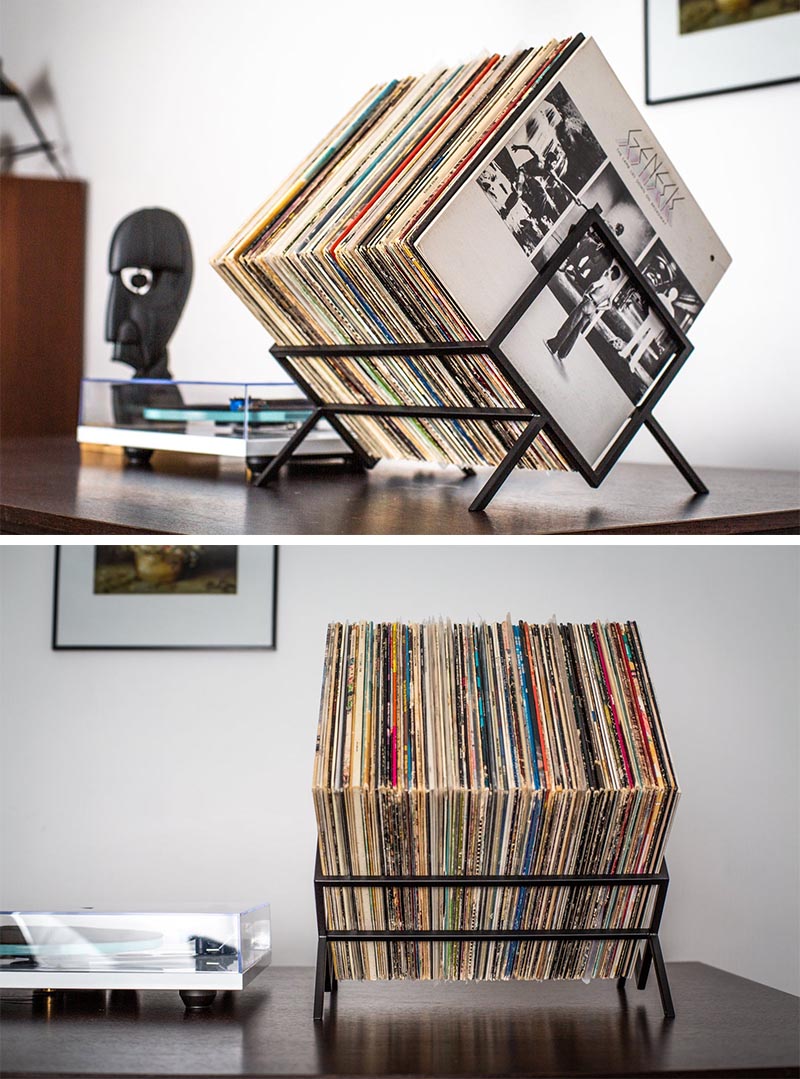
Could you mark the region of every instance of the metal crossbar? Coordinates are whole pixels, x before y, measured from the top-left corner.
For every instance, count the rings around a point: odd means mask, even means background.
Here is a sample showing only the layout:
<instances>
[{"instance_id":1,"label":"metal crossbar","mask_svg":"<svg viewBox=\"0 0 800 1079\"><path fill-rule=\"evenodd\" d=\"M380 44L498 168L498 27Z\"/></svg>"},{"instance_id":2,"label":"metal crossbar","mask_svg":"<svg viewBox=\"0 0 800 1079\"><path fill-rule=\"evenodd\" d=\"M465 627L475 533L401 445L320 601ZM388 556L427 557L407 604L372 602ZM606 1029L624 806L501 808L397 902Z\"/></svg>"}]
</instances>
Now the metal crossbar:
<instances>
[{"instance_id":1,"label":"metal crossbar","mask_svg":"<svg viewBox=\"0 0 800 1079\"><path fill-rule=\"evenodd\" d=\"M317 853L314 881L318 932L318 942L313 1011L314 1020L322 1020L325 994L337 992L331 945L336 942L416 942L569 941L643 941L643 950L636 960L635 975L638 990L645 989L651 964L654 966L664 1015L671 1020L675 1014L659 934L669 880L666 863L659 872L647 873L548 875L480 875L458 876L437 874L425 875L408 874L393 876L349 875L327 876L322 873L319 853ZM655 897L649 925L611 929L598 927L572 929L454 930L341 930L328 928L324 896L325 890L363 888L465 888L474 887L521 887L525 888L599 886L620 887L641 886L655 889ZM625 989L626 977L616 980L619 990Z\"/></svg>"},{"instance_id":2,"label":"metal crossbar","mask_svg":"<svg viewBox=\"0 0 800 1079\"><path fill-rule=\"evenodd\" d=\"M264 486L273 480L321 418L327 420L363 467L371 468L378 462L366 452L342 420L349 416L443 420L526 421L525 430L517 437L469 507L471 512L483 511L540 433L545 432L571 467L596 489L641 427L646 427L695 493L704 496L709 490L651 414L653 409L693 349L684 332L596 210L587 210L582 218L485 341L388 343L360 345L275 345L270 352L315 406L315 411L262 471L253 477L254 486ZM590 229L596 230L680 346L675 359L640 404L632 406L628 420L598 462L589 462L584 458L503 352L503 344L508 334L523 317L564 262ZM458 355L489 355L524 405L520 408L454 407L440 405L360 404L324 401L291 362L299 358L398 358L431 355L446 363L449 356ZM462 468L466 475L474 475L471 468Z\"/></svg>"}]
</instances>

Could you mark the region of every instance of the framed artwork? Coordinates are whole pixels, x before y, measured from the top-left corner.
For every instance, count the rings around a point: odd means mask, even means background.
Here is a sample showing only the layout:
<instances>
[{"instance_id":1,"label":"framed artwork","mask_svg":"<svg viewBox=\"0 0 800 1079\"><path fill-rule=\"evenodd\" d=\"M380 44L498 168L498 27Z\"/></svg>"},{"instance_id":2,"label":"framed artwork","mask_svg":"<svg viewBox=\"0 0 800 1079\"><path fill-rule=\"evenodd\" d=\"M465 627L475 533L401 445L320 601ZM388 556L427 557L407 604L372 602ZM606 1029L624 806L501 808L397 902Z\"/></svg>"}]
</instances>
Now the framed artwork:
<instances>
[{"instance_id":1,"label":"framed artwork","mask_svg":"<svg viewBox=\"0 0 800 1079\"><path fill-rule=\"evenodd\" d=\"M273 545L133 545L67 545L56 548L52 648L57 649L276 649L278 547Z\"/></svg>"},{"instance_id":2,"label":"framed artwork","mask_svg":"<svg viewBox=\"0 0 800 1079\"><path fill-rule=\"evenodd\" d=\"M654 104L800 80L800 0L645 0L645 46L646 102Z\"/></svg>"}]
</instances>

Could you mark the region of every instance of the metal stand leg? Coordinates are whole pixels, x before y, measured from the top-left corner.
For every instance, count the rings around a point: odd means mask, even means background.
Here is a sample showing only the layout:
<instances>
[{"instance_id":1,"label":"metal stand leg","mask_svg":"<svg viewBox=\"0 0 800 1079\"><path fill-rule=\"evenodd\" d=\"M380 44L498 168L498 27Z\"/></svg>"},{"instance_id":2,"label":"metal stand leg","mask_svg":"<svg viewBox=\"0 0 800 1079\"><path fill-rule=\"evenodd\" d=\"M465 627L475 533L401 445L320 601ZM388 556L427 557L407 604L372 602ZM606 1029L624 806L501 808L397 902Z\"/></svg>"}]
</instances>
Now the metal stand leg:
<instances>
[{"instance_id":1,"label":"metal stand leg","mask_svg":"<svg viewBox=\"0 0 800 1079\"><path fill-rule=\"evenodd\" d=\"M674 1019L675 1015L666 969L658 937L653 937L649 943L654 965L665 1018Z\"/></svg>"},{"instance_id":2,"label":"metal stand leg","mask_svg":"<svg viewBox=\"0 0 800 1079\"><path fill-rule=\"evenodd\" d=\"M296 449L304 440L320 419L322 415L322 409L316 409L292 436L281 450L275 455L267 466L253 481L253 486L264 486L274 477L285 462L289 459Z\"/></svg>"},{"instance_id":3,"label":"metal stand leg","mask_svg":"<svg viewBox=\"0 0 800 1079\"><path fill-rule=\"evenodd\" d=\"M483 511L502 485L509 474L516 466L544 425L545 419L540 416L534 416L529 422L524 430L501 463L497 467L490 478L469 507L470 512Z\"/></svg>"},{"instance_id":4,"label":"metal stand leg","mask_svg":"<svg viewBox=\"0 0 800 1079\"><path fill-rule=\"evenodd\" d=\"M636 981L637 989L642 990L646 987L652 958L651 940L646 940L641 955L637 960L636 967Z\"/></svg>"},{"instance_id":5,"label":"metal stand leg","mask_svg":"<svg viewBox=\"0 0 800 1079\"><path fill-rule=\"evenodd\" d=\"M681 474L697 494L708 494L708 488L685 459L660 425L651 414L643 423L648 429Z\"/></svg>"},{"instance_id":6,"label":"metal stand leg","mask_svg":"<svg viewBox=\"0 0 800 1079\"><path fill-rule=\"evenodd\" d=\"M334 412L325 412L325 417L331 426L350 449L353 455L361 466L366 470L371 470L378 462L379 458L374 458L365 452Z\"/></svg>"},{"instance_id":7,"label":"metal stand leg","mask_svg":"<svg viewBox=\"0 0 800 1079\"><path fill-rule=\"evenodd\" d=\"M675 1013L665 964L658 936L654 936L645 941L642 953L637 959L635 969L636 985L639 990L643 990L646 986L651 965L654 965L663 1011L665 1017L671 1019L675 1017ZM617 988L621 991L625 991L626 977L617 978Z\"/></svg>"},{"instance_id":8,"label":"metal stand leg","mask_svg":"<svg viewBox=\"0 0 800 1079\"><path fill-rule=\"evenodd\" d=\"M318 945L313 1010L313 1020L321 1020L323 1016L324 1000L325 991L328 986L328 942L326 936L319 936Z\"/></svg>"}]
</instances>

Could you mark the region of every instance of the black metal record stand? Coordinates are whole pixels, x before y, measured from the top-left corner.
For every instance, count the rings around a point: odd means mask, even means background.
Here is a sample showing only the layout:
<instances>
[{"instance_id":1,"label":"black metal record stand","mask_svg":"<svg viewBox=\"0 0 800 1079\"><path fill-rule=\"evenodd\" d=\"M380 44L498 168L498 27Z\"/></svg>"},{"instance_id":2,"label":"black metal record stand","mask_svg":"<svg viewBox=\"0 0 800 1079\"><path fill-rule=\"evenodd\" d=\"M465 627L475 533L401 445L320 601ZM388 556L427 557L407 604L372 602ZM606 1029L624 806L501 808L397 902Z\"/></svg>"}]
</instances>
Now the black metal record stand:
<instances>
[{"instance_id":1,"label":"black metal record stand","mask_svg":"<svg viewBox=\"0 0 800 1079\"><path fill-rule=\"evenodd\" d=\"M484 510L540 432L546 431L572 468L581 474L588 484L597 489L641 426L647 427L670 460L697 494L708 494L708 488L684 458L653 415L652 410L693 349L684 332L596 210L588 210L543 268L499 323L487 341L354 345L273 346L271 353L315 406L312 413L270 462L253 480L254 486L268 485L322 418L328 421L363 467L372 468L378 460L368 455L341 420L349 416L450 420L521 421L526 425L469 507L470 511ZM596 230L676 340L676 356L639 405L633 405L627 423L596 463L584 458L502 351L505 339L590 229ZM293 367L293 358L363 357L373 360L383 357L408 358L418 355L437 356L444 364L451 355L490 355L524 404L520 407L508 408L478 407L454 407L432 404L423 406L326 402ZM473 469L464 467L465 475L474 475Z\"/></svg>"},{"instance_id":2,"label":"black metal record stand","mask_svg":"<svg viewBox=\"0 0 800 1079\"><path fill-rule=\"evenodd\" d=\"M604 874L489 876L327 876L322 873L320 859L317 852L314 882L318 935L313 1012L314 1020L322 1020L326 993L334 994L337 990L337 979L334 971L331 947L334 942L414 942L437 941L473 942L524 941L642 941L644 946L636 960L635 971L637 989L644 990L653 964L665 1018L672 1019L675 1015L659 934L669 881L666 862L658 872L646 874ZM624 929L588 928L528 930L337 930L328 928L324 895L326 889L348 889L364 887L383 889L402 887L424 888L510 887L563 887L612 886L654 886L656 893L648 924ZM618 990L625 990L626 977L617 978Z\"/></svg>"}]
</instances>

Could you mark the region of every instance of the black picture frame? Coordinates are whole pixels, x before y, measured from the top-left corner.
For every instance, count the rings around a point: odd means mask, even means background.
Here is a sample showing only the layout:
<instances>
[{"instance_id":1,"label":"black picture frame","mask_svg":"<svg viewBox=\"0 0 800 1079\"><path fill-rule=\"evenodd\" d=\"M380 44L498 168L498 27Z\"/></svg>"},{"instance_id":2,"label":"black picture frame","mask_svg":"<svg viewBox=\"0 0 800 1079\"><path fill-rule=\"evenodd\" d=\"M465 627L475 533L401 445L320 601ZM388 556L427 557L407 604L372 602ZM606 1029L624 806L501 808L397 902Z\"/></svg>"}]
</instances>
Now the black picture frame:
<instances>
[{"instance_id":1,"label":"black picture frame","mask_svg":"<svg viewBox=\"0 0 800 1079\"><path fill-rule=\"evenodd\" d=\"M272 552L270 592L270 600L267 610L268 643L199 643L162 643L154 644L132 643L68 643L60 632L60 611L63 607L62 587L64 576L64 569L61 556L61 546L56 545L54 552L54 573L51 648L58 651L258 651L275 651L277 647L277 634L279 545L249 545L267 548ZM86 549L95 545L79 545ZM70 546L66 550L74 550L77 546Z\"/></svg>"},{"instance_id":2,"label":"black picture frame","mask_svg":"<svg viewBox=\"0 0 800 1079\"><path fill-rule=\"evenodd\" d=\"M658 0L643 0L644 14L644 49L645 71L645 102L649 105L665 104L736 92L788 84L800 81L800 61L798 61L798 74L788 77L780 77L772 79L745 82L740 84L707 89L702 91L654 96L651 90L652 54L651 37L652 18L650 8ZM676 6L679 0L675 0Z\"/></svg>"}]
</instances>

